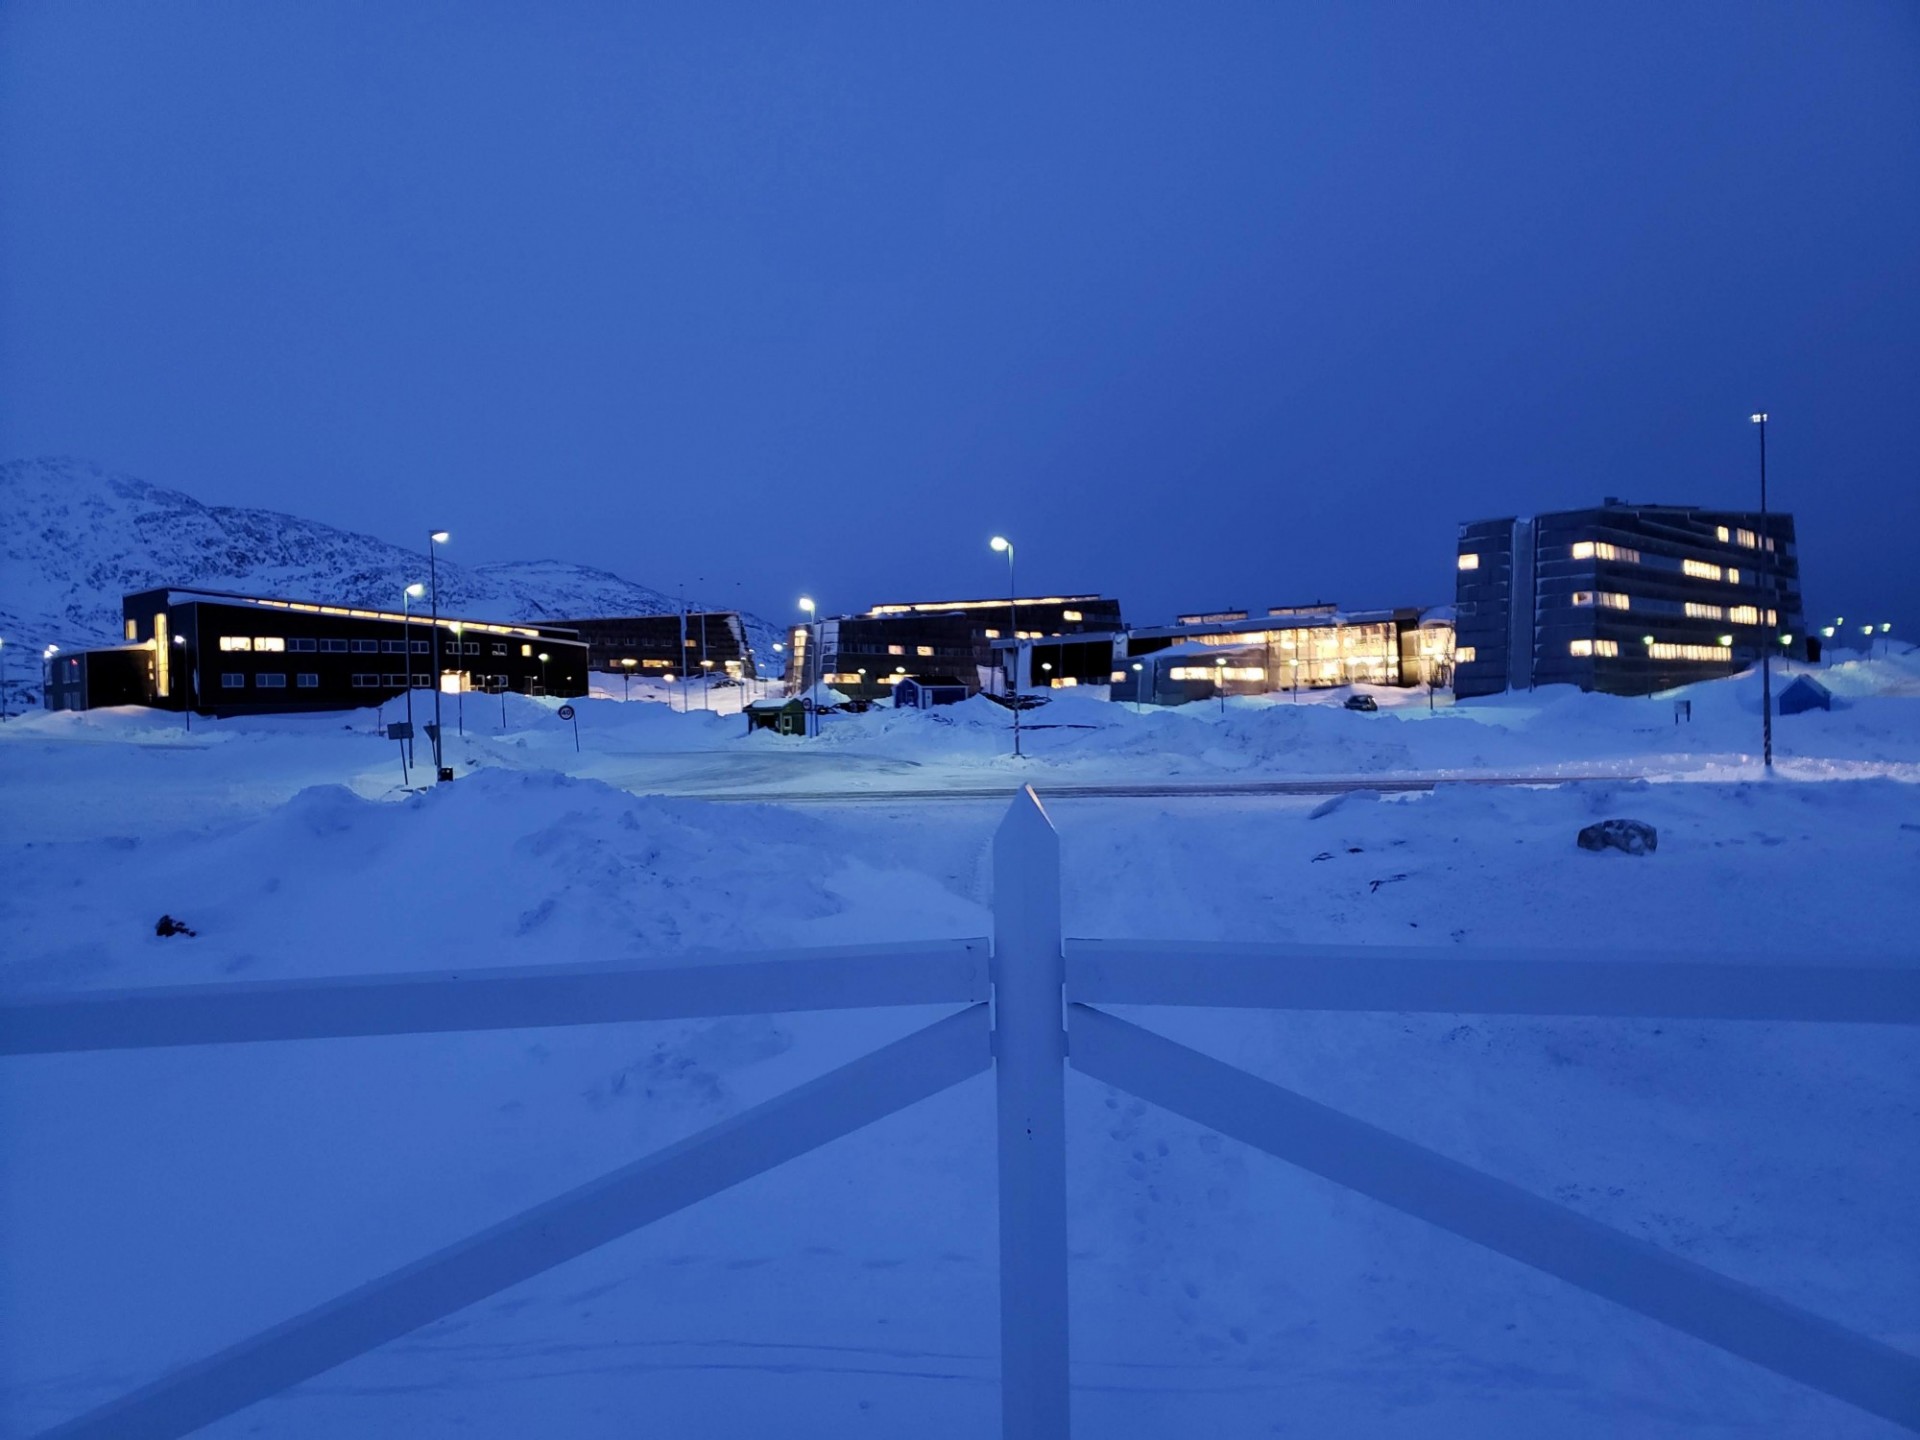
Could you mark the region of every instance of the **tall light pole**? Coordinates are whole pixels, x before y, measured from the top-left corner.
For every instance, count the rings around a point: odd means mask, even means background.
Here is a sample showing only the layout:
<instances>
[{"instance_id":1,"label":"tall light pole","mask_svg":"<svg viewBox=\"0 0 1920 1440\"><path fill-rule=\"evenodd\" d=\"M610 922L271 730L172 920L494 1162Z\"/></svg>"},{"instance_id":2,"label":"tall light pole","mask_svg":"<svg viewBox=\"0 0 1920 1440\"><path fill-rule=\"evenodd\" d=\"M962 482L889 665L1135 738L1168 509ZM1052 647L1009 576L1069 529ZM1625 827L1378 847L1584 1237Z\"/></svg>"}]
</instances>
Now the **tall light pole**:
<instances>
[{"instance_id":1,"label":"tall light pole","mask_svg":"<svg viewBox=\"0 0 1920 1440\"><path fill-rule=\"evenodd\" d=\"M432 675L435 704L435 717L433 737L433 750L437 781L445 776L442 760L441 729L441 687L440 682L441 660L438 615L436 547L450 540L449 532L442 530L431 531L429 549L432 616ZM411 693L411 661L409 648L409 698Z\"/></svg>"},{"instance_id":2,"label":"tall light pole","mask_svg":"<svg viewBox=\"0 0 1920 1440\"><path fill-rule=\"evenodd\" d=\"M59 648L57 644L49 644L43 651L43 705L51 709L51 691L53 683L54 657L58 652Z\"/></svg>"},{"instance_id":3,"label":"tall light pole","mask_svg":"<svg viewBox=\"0 0 1920 1440\"><path fill-rule=\"evenodd\" d=\"M547 693L547 665L550 659L550 652L540 652L538 658L541 668L541 689L543 695Z\"/></svg>"},{"instance_id":4,"label":"tall light pole","mask_svg":"<svg viewBox=\"0 0 1920 1440\"><path fill-rule=\"evenodd\" d=\"M812 701L813 734L817 736L819 732L819 685L821 662L816 604L810 597L802 596L798 603L800 610L809 617L807 623L813 670ZM802 682L805 687L807 677L803 666Z\"/></svg>"},{"instance_id":5,"label":"tall light pole","mask_svg":"<svg viewBox=\"0 0 1920 1440\"><path fill-rule=\"evenodd\" d=\"M1760 525L1761 555L1774 555L1774 560L1766 565L1767 584L1762 596L1762 620L1766 619L1764 602L1775 595L1774 577L1778 552L1765 550L1767 539L1766 425L1769 415L1765 412L1753 412L1749 421L1758 427L1759 441ZM1763 694L1763 764L1765 772L1770 774L1773 768L1771 675L1771 645L1763 643L1761 647Z\"/></svg>"},{"instance_id":6,"label":"tall light pole","mask_svg":"<svg viewBox=\"0 0 1920 1440\"><path fill-rule=\"evenodd\" d=\"M621 660L623 680L623 700L630 700L630 683L632 672L638 661L633 657L625 657Z\"/></svg>"},{"instance_id":7,"label":"tall light pole","mask_svg":"<svg viewBox=\"0 0 1920 1440\"><path fill-rule=\"evenodd\" d=\"M1019 676L1021 655L1017 613L1017 587L1015 577L1015 548L1012 542L1003 536L995 535L989 540L992 551L1006 553L1009 569L1009 610L1011 633L1011 647L1008 671L1009 679L1008 687L1013 716L1013 753L1016 758L1021 757Z\"/></svg>"},{"instance_id":8,"label":"tall light pole","mask_svg":"<svg viewBox=\"0 0 1920 1440\"><path fill-rule=\"evenodd\" d=\"M183 711L185 715L185 730L190 733L191 727L192 701L183 696ZM183 654L186 643L186 638L184 634L176 633L172 636L172 644L176 647L181 647Z\"/></svg>"},{"instance_id":9,"label":"tall light pole","mask_svg":"<svg viewBox=\"0 0 1920 1440\"><path fill-rule=\"evenodd\" d=\"M408 730L408 757L411 764L413 753L412 729L413 725L413 711L411 697L413 688L412 679L410 601L425 595L425 587L415 581L403 588L403 646L406 652L405 674L406 711Z\"/></svg>"},{"instance_id":10,"label":"tall light pole","mask_svg":"<svg viewBox=\"0 0 1920 1440\"><path fill-rule=\"evenodd\" d=\"M457 658L456 671L459 677L457 695L457 732L464 738L464 693L467 686L467 669L464 657L464 625L460 622L451 622L450 629L453 635Z\"/></svg>"}]
</instances>

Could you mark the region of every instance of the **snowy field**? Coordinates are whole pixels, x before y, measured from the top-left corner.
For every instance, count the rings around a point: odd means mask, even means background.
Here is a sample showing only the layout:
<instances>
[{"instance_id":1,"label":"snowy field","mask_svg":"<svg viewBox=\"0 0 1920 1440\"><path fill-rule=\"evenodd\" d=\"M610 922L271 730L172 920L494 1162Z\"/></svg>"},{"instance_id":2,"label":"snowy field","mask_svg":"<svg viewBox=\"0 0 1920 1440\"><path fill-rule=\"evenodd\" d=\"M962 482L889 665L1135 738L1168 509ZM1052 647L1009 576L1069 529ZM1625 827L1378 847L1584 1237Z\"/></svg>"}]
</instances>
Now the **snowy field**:
<instances>
[{"instance_id":1,"label":"snowy field","mask_svg":"<svg viewBox=\"0 0 1920 1440\"><path fill-rule=\"evenodd\" d=\"M612 698L580 701L578 734L544 702L468 697L452 785L412 794L374 714L193 723L132 710L16 718L0 730L0 988L10 993L678 955L689 951L985 935L991 835L1013 786L1035 784L1063 836L1068 934L1824 958L1920 954L1920 661L1912 655L1822 670L1843 704L1777 721L1778 774L1759 778L1756 681L1696 686L1686 724L1672 703L1550 692L1428 711L1424 695L1382 691L1379 715L1283 697L1144 713L1070 694L1039 711L1015 762L1002 712L981 701L942 712L833 716L815 741L745 734L743 718ZM920 1009L0 1060L0 1435L27 1435L820 1073L942 1013ZM1068 1081L1076 1431L1085 1436L1890 1436L1905 1432L1073 1074ZM984 1076L212 1426L210 1436L984 1436L998 1425L991 1081ZM1140 1011L1129 1018L1896 1346L1920 1351L1920 1035L1890 1027ZM1659 826L1655 856L1578 851L1576 829L1610 815ZM1440 780L1427 794L1233 794L1242 782ZM1213 794L1087 799L1078 785L1192 785ZM162 912L199 934L157 938Z\"/></svg>"}]
</instances>

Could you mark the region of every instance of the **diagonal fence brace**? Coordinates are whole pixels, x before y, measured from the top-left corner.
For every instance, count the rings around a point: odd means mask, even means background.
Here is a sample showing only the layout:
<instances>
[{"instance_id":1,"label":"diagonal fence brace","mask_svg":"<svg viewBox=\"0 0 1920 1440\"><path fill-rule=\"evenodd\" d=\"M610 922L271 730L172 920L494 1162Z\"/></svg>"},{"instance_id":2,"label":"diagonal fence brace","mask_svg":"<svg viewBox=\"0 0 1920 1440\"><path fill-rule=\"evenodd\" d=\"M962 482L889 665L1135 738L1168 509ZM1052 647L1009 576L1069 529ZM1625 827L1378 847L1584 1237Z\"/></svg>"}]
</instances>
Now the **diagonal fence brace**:
<instances>
[{"instance_id":1,"label":"diagonal fence brace","mask_svg":"<svg viewBox=\"0 0 1920 1440\"><path fill-rule=\"evenodd\" d=\"M1198 1123L1885 1419L1920 1431L1920 1360L1389 1133L1082 1003L1069 1006L1069 1059L1076 1069Z\"/></svg>"},{"instance_id":2,"label":"diagonal fence brace","mask_svg":"<svg viewBox=\"0 0 1920 1440\"><path fill-rule=\"evenodd\" d=\"M697 1202L981 1073L990 1066L988 1005L976 1004L667 1148L522 1213L44 1433L42 1440L152 1440L182 1436Z\"/></svg>"}]
</instances>

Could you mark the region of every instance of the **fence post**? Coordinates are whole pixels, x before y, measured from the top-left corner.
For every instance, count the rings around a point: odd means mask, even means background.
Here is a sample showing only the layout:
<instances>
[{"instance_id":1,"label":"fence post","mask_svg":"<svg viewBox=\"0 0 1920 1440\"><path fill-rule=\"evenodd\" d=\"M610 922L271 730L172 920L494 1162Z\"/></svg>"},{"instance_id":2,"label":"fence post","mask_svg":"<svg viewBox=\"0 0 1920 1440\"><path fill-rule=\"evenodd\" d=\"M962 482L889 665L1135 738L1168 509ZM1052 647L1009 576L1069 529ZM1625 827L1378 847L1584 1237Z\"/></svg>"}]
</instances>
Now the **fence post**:
<instances>
[{"instance_id":1,"label":"fence post","mask_svg":"<svg viewBox=\"0 0 1920 1440\"><path fill-rule=\"evenodd\" d=\"M1069 1433L1067 1269L1064 1127L1065 1032L1059 842L1055 831L1031 786L1023 787L996 833L993 849L994 948L991 967L998 1132L1002 1415L1004 1440L1064 1440Z\"/></svg>"}]
</instances>

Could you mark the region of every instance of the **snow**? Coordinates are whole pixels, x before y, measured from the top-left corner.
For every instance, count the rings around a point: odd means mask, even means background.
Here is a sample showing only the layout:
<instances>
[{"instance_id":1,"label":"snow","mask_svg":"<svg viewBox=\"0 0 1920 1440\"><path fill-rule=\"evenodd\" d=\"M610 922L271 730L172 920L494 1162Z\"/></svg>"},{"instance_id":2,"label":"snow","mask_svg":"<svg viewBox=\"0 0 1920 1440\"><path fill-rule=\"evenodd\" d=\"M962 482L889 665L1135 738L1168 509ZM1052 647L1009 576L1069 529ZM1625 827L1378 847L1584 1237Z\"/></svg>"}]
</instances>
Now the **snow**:
<instances>
[{"instance_id":1,"label":"snow","mask_svg":"<svg viewBox=\"0 0 1920 1440\"><path fill-rule=\"evenodd\" d=\"M0 726L0 991L19 994L240 979L698 955L702 951L986 934L990 839L1012 785L1034 782L1062 832L1070 935L1752 955L1801 961L1911 955L1920 912L1920 662L1900 655L1820 671L1846 705L1777 721L1778 774L1759 777L1757 695L1748 678L1692 688L1693 720L1676 725L1672 703L1549 692L1428 711L1424 694L1378 690L1380 714L1347 713L1331 695L1144 711L1067 694L1027 717L1025 762L1008 756L1007 713L990 704L830 717L819 740L745 733L744 718L613 699L578 700L581 750L547 701L475 699L448 751L457 783L409 793L375 714L204 722L131 710L33 716ZM0 1434L30 1433L851 1059L941 1014L914 1009L0 1060ZM1892 1427L1075 1075L1068 1083L1076 1427L1087 1436L1888 1436ZM221 1435L961 1435L995 1429L996 1262L990 1081L980 1078L212 1426ZM1920 1251L1911 1217L1920 1039L1900 1028L1127 1010L1126 1017L1881 1339L1920 1351ZM1374 794L1075 797L1076 784L1232 783L1339 778ZM1609 814L1659 826L1656 856L1580 853L1574 831ZM1558 785L1478 786L1484 775L1579 777ZM1440 777L1431 794L1385 793L1388 779ZM193 925L197 939L154 936L162 911ZM945 788L980 796L935 803L887 793Z\"/></svg>"}]
</instances>

